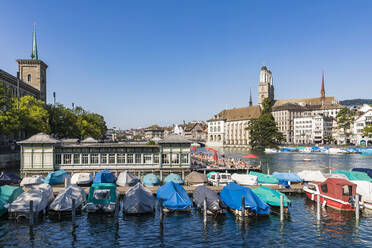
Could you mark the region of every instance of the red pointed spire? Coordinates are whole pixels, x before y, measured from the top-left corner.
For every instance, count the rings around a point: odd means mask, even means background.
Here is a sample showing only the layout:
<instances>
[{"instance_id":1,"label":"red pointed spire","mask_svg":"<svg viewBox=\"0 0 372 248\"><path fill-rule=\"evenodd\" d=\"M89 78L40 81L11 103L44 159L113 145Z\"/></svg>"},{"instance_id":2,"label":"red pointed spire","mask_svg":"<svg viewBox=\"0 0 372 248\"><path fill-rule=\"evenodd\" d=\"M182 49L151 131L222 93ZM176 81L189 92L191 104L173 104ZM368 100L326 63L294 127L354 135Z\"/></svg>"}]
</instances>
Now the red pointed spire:
<instances>
[{"instance_id":1,"label":"red pointed spire","mask_svg":"<svg viewBox=\"0 0 372 248\"><path fill-rule=\"evenodd\" d=\"M321 98L325 99L323 98L325 98L325 94L324 79L324 70L322 73L322 80L321 93L320 91L321 95Z\"/></svg>"}]
</instances>

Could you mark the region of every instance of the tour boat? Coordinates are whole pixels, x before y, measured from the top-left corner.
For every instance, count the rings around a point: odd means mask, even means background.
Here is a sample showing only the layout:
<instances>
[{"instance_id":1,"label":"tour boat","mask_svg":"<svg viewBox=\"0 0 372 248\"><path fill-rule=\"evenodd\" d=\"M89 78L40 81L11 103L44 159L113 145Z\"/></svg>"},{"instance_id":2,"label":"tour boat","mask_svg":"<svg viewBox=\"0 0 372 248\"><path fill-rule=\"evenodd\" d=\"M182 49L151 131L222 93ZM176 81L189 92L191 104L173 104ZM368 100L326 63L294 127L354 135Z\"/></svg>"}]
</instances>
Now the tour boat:
<instances>
[{"instance_id":1,"label":"tour boat","mask_svg":"<svg viewBox=\"0 0 372 248\"><path fill-rule=\"evenodd\" d=\"M157 196L158 200L163 200L163 202L162 206L164 211L166 212L170 212L177 211L184 212L184 211L188 212L191 210L192 204L192 203L188 195L188 194L182 186L173 182L168 182L159 188L157 192Z\"/></svg>"},{"instance_id":2,"label":"tour boat","mask_svg":"<svg viewBox=\"0 0 372 248\"><path fill-rule=\"evenodd\" d=\"M307 197L313 201L317 201L317 196L319 193L320 201L323 206L329 206L329 207L344 211L355 211L354 203L356 192L357 185L348 180L341 178L329 178L322 182L311 182L304 186L304 190Z\"/></svg>"}]
</instances>

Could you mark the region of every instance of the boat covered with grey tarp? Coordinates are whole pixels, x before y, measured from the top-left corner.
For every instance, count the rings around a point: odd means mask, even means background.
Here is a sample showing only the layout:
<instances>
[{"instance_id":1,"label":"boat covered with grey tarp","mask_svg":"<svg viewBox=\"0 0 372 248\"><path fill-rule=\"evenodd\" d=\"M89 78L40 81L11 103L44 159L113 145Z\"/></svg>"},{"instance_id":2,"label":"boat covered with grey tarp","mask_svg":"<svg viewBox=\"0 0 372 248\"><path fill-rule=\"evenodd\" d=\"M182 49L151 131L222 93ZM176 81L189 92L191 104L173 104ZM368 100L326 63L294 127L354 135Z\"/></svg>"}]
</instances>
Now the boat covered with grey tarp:
<instances>
[{"instance_id":1,"label":"boat covered with grey tarp","mask_svg":"<svg viewBox=\"0 0 372 248\"><path fill-rule=\"evenodd\" d=\"M194 190L193 195L193 200L197 207L201 209L202 212L204 208L204 199L206 199L207 207L207 214L213 214L224 213L226 208L226 206L220 198L218 194L214 191L210 189L205 186L199 186Z\"/></svg>"},{"instance_id":2,"label":"boat covered with grey tarp","mask_svg":"<svg viewBox=\"0 0 372 248\"><path fill-rule=\"evenodd\" d=\"M76 209L80 209L85 201L86 201L86 194L84 190L80 187L76 185L69 185L69 186L61 190L61 191L54 200L51 204L49 208L54 211L72 211L72 199L75 199L75 207Z\"/></svg>"},{"instance_id":3,"label":"boat covered with grey tarp","mask_svg":"<svg viewBox=\"0 0 372 248\"><path fill-rule=\"evenodd\" d=\"M45 212L47 207L54 199L52 187L48 184L41 184L32 186L30 190L23 192L15 201L5 206L7 207L10 218L17 218L17 219L21 217L28 218L30 217L30 201L33 201L33 213L37 214L43 211Z\"/></svg>"},{"instance_id":4,"label":"boat covered with grey tarp","mask_svg":"<svg viewBox=\"0 0 372 248\"><path fill-rule=\"evenodd\" d=\"M133 174L127 171L123 171L122 173L121 171L116 181L116 184L120 186L135 186L139 181L139 179Z\"/></svg>"},{"instance_id":5,"label":"boat covered with grey tarp","mask_svg":"<svg viewBox=\"0 0 372 248\"><path fill-rule=\"evenodd\" d=\"M137 183L136 185L129 189L127 193L125 195L123 201L123 209L124 213L129 214L135 214L152 213L154 212L155 204L155 200L153 195L151 191L143 186L141 183Z\"/></svg>"}]
</instances>

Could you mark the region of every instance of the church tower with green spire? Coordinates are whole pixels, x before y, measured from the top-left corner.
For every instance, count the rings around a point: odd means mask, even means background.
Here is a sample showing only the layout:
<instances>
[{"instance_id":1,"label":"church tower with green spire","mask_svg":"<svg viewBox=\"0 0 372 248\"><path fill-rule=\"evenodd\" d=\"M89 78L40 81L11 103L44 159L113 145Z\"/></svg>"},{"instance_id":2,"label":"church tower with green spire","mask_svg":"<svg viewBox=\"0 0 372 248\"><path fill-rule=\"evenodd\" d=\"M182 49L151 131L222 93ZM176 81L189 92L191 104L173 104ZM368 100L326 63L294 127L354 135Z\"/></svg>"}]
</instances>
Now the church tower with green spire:
<instances>
[{"instance_id":1,"label":"church tower with green spire","mask_svg":"<svg viewBox=\"0 0 372 248\"><path fill-rule=\"evenodd\" d=\"M36 32L36 24L34 24L33 39L32 48L31 59L17 59L18 65L18 69L21 80L26 83L39 90L40 94L40 99L46 102L46 70L48 66L41 60L39 59L37 47Z\"/></svg>"}]
</instances>

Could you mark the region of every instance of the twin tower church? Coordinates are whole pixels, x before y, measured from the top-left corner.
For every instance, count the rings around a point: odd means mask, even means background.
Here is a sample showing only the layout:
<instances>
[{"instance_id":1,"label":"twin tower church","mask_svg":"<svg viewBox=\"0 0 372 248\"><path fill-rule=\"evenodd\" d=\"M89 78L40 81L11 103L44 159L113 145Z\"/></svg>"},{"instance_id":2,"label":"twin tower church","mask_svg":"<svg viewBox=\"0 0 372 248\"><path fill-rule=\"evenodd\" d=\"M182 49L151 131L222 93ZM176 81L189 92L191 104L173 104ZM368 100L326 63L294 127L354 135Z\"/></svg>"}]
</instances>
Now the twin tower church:
<instances>
[{"instance_id":1,"label":"twin tower church","mask_svg":"<svg viewBox=\"0 0 372 248\"><path fill-rule=\"evenodd\" d=\"M30 95L45 102L46 100L46 71L48 66L43 61L39 59L37 46L36 33L36 27L34 27L32 48L31 59L17 59L18 67L18 72L16 77L0 69L0 82L9 89L13 96L21 97L26 95Z\"/></svg>"}]
</instances>

